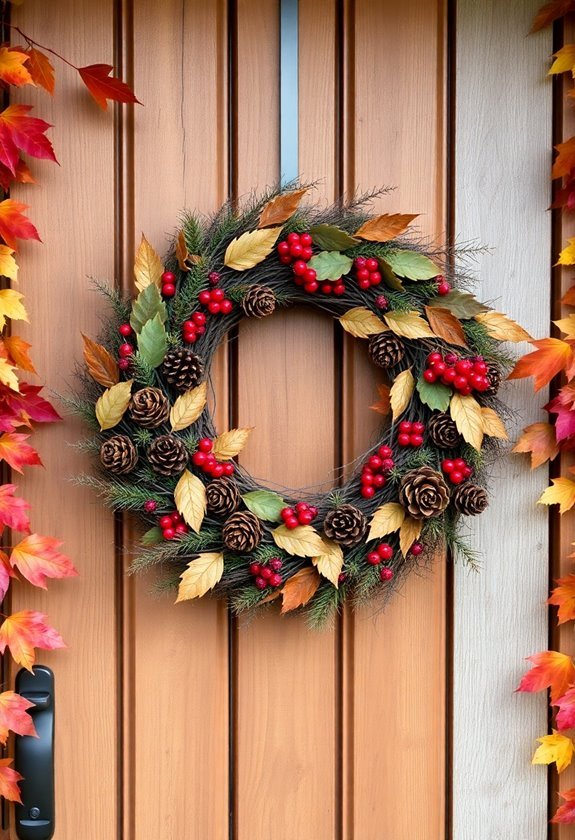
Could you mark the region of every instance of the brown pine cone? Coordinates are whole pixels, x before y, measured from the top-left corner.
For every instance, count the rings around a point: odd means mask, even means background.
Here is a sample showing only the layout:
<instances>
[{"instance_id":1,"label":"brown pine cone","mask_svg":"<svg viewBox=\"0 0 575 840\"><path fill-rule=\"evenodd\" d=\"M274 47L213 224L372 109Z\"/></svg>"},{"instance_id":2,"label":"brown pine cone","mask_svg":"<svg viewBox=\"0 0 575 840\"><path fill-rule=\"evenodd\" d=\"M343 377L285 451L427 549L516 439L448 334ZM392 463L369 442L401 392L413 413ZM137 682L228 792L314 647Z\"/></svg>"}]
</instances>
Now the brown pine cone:
<instances>
[{"instance_id":1,"label":"brown pine cone","mask_svg":"<svg viewBox=\"0 0 575 840\"><path fill-rule=\"evenodd\" d=\"M497 394L502 380L502 374L499 368L493 365L488 365L487 368L486 377L489 382L489 388L482 392L486 396L493 396Z\"/></svg>"},{"instance_id":2,"label":"brown pine cone","mask_svg":"<svg viewBox=\"0 0 575 840\"><path fill-rule=\"evenodd\" d=\"M427 431L430 438L434 445L443 449L453 449L460 445L462 438L458 431L455 423L448 414L442 413L432 415L427 426Z\"/></svg>"},{"instance_id":3,"label":"brown pine cone","mask_svg":"<svg viewBox=\"0 0 575 840\"><path fill-rule=\"evenodd\" d=\"M183 393L198 385L201 382L204 375L204 365L202 359L187 348L176 348L169 351L166 355L162 364L161 371L167 382L175 388L178 392Z\"/></svg>"},{"instance_id":4,"label":"brown pine cone","mask_svg":"<svg viewBox=\"0 0 575 840\"><path fill-rule=\"evenodd\" d=\"M225 524L222 530L222 536L225 547L229 550L240 553L250 553L258 546L261 540L263 529L260 521L256 515L248 511L237 511L231 515Z\"/></svg>"},{"instance_id":5,"label":"brown pine cone","mask_svg":"<svg viewBox=\"0 0 575 840\"><path fill-rule=\"evenodd\" d=\"M147 448L147 454L148 460L154 471L162 475L167 476L175 475L182 472L185 468L188 462L189 454L182 440L174 435L166 434L155 438Z\"/></svg>"},{"instance_id":6,"label":"brown pine cone","mask_svg":"<svg viewBox=\"0 0 575 840\"><path fill-rule=\"evenodd\" d=\"M109 472L120 475L128 473L132 471L136 465L138 458L137 450L132 441L125 435L118 434L104 441L100 448L100 459L102 464Z\"/></svg>"},{"instance_id":7,"label":"brown pine cone","mask_svg":"<svg viewBox=\"0 0 575 840\"><path fill-rule=\"evenodd\" d=\"M132 420L140 426L144 428L155 428L167 421L170 413L170 407L169 402L164 394L159 388L151 387L146 387L133 394L128 407L128 411Z\"/></svg>"},{"instance_id":8,"label":"brown pine cone","mask_svg":"<svg viewBox=\"0 0 575 840\"><path fill-rule=\"evenodd\" d=\"M240 495L239 490L235 481L228 477L225 476L215 479L208 483L206 490L207 508L209 513L217 517L223 517L228 516L238 508L240 501Z\"/></svg>"},{"instance_id":9,"label":"brown pine cone","mask_svg":"<svg viewBox=\"0 0 575 840\"><path fill-rule=\"evenodd\" d=\"M266 286L254 285L249 288L243 298L242 306L247 317L251 317L260 318L268 316L274 312L276 304L276 298L272 289Z\"/></svg>"},{"instance_id":10,"label":"brown pine cone","mask_svg":"<svg viewBox=\"0 0 575 840\"><path fill-rule=\"evenodd\" d=\"M411 516L416 519L425 519L439 516L446 508L449 502L449 493L448 488L440 473L427 466L424 466L407 472L402 479L399 492L399 501Z\"/></svg>"},{"instance_id":11,"label":"brown pine cone","mask_svg":"<svg viewBox=\"0 0 575 840\"><path fill-rule=\"evenodd\" d=\"M364 537L366 533L368 525L368 521L362 512L354 506L349 504L343 504L328 512L324 520L323 529L326 536L330 539L345 547L350 548L354 547L360 543Z\"/></svg>"},{"instance_id":12,"label":"brown pine cone","mask_svg":"<svg viewBox=\"0 0 575 840\"><path fill-rule=\"evenodd\" d=\"M488 505L488 495L484 488L470 483L465 483L458 486L455 490L452 496L452 501L455 508L458 512L464 515L477 515L482 513Z\"/></svg>"},{"instance_id":13,"label":"brown pine cone","mask_svg":"<svg viewBox=\"0 0 575 840\"><path fill-rule=\"evenodd\" d=\"M385 332L372 336L369 341L368 352L373 363L382 368L389 368L398 364L404 358L404 347L400 339L389 333Z\"/></svg>"}]
</instances>

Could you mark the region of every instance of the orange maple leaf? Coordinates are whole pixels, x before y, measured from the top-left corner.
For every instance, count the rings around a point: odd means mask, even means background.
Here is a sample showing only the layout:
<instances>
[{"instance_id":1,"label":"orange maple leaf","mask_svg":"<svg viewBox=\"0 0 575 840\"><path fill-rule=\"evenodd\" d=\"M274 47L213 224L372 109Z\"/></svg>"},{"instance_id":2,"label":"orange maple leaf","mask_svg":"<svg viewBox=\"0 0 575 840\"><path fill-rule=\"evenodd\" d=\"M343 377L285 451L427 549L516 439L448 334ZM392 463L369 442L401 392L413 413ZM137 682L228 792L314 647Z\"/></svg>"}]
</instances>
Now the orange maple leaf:
<instances>
[{"instance_id":1,"label":"orange maple leaf","mask_svg":"<svg viewBox=\"0 0 575 840\"><path fill-rule=\"evenodd\" d=\"M562 697L575 681L575 668L572 658L568 655L553 651L544 651L526 658L535 665L523 677L516 691L529 692L535 692L550 688L551 692L551 700L554 704L558 698Z\"/></svg>"},{"instance_id":2,"label":"orange maple leaf","mask_svg":"<svg viewBox=\"0 0 575 840\"><path fill-rule=\"evenodd\" d=\"M572 347L570 343L559 339L547 338L531 342L537 349L520 358L509 375L507 379L516 379L534 376L534 390L537 391L549 383L553 377L563 370L570 369L574 362L575 358Z\"/></svg>"},{"instance_id":3,"label":"orange maple leaf","mask_svg":"<svg viewBox=\"0 0 575 840\"><path fill-rule=\"evenodd\" d=\"M573 285L566 292L561 300L562 305L575 306L575 285Z\"/></svg>"},{"instance_id":4,"label":"orange maple leaf","mask_svg":"<svg viewBox=\"0 0 575 840\"><path fill-rule=\"evenodd\" d=\"M575 822L575 788L563 792L559 792L559 794L566 802L560 805L550 822L557 824L570 824Z\"/></svg>"},{"instance_id":5,"label":"orange maple leaf","mask_svg":"<svg viewBox=\"0 0 575 840\"><path fill-rule=\"evenodd\" d=\"M0 487L0 525L22 532L28 532L30 528L30 524L26 512L30 507L29 503L22 498L14 497L15 485L11 484L5 484Z\"/></svg>"},{"instance_id":6,"label":"orange maple leaf","mask_svg":"<svg viewBox=\"0 0 575 840\"><path fill-rule=\"evenodd\" d=\"M19 788L17 783L24 778L9 766L13 759L7 758L5 759L0 759L0 796L10 801L22 803Z\"/></svg>"},{"instance_id":7,"label":"orange maple leaf","mask_svg":"<svg viewBox=\"0 0 575 840\"><path fill-rule=\"evenodd\" d=\"M575 727L575 688L571 688L553 704L559 707L559 711L556 717L556 723L559 730L571 729Z\"/></svg>"},{"instance_id":8,"label":"orange maple leaf","mask_svg":"<svg viewBox=\"0 0 575 840\"><path fill-rule=\"evenodd\" d=\"M0 436L0 461L5 460L11 468L21 473L23 472L22 467L26 465L43 465L39 455L34 448L25 442L31 435L13 432L14 433L5 433Z\"/></svg>"},{"instance_id":9,"label":"orange maple leaf","mask_svg":"<svg viewBox=\"0 0 575 840\"><path fill-rule=\"evenodd\" d=\"M28 372L37 373L28 353L32 345L17 336L8 336L3 339L4 345L7 351L9 359L19 368Z\"/></svg>"},{"instance_id":10,"label":"orange maple leaf","mask_svg":"<svg viewBox=\"0 0 575 840\"><path fill-rule=\"evenodd\" d=\"M23 215L22 211L27 209L28 205L16 201L12 199L6 199L0 202L0 235L7 245L15 250L17 247L16 239L34 239L41 242L38 232L33 224L27 217Z\"/></svg>"},{"instance_id":11,"label":"orange maple leaf","mask_svg":"<svg viewBox=\"0 0 575 840\"><path fill-rule=\"evenodd\" d=\"M5 83L18 87L27 84L34 84L32 77L25 64L29 59L28 53L14 48L0 47L0 80Z\"/></svg>"},{"instance_id":12,"label":"orange maple leaf","mask_svg":"<svg viewBox=\"0 0 575 840\"><path fill-rule=\"evenodd\" d=\"M27 710L36 705L13 691L0 692L0 743L5 746L9 731L12 731L21 736L25 735L37 737L37 735L32 718Z\"/></svg>"},{"instance_id":13,"label":"orange maple leaf","mask_svg":"<svg viewBox=\"0 0 575 840\"><path fill-rule=\"evenodd\" d=\"M554 147L558 153L553 165L552 174L552 179L568 176L575 167L575 137L571 137L566 141L557 145Z\"/></svg>"},{"instance_id":14,"label":"orange maple leaf","mask_svg":"<svg viewBox=\"0 0 575 840\"><path fill-rule=\"evenodd\" d=\"M35 84L39 85L52 95L55 87L54 68L49 59L43 52L31 47L27 52L29 59L27 63L27 68Z\"/></svg>"},{"instance_id":15,"label":"orange maple leaf","mask_svg":"<svg viewBox=\"0 0 575 840\"><path fill-rule=\"evenodd\" d=\"M129 86L119 78L110 75L114 69L111 65L103 64L95 64L78 68L81 77L88 90L97 103L103 110L107 110L107 100L111 100L124 103L134 103L141 104Z\"/></svg>"},{"instance_id":16,"label":"orange maple leaf","mask_svg":"<svg viewBox=\"0 0 575 840\"><path fill-rule=\"evenodd\" d=\"M11 654L16 663L31 671L35 661L35 647L48 650L66 647L62 637L55 629L46 623L47 616L39 612L30 610L22 610L7 617L0 627L0 654L4 654L6 647L10 649Z\"/></svg>"},{"instance_id":17,"label":"orange maple leaf","mask_svg":"<svg viewBox=\"0 0 575 840\"><path fill-rule=\"evenodd\" d=\"M379 401L370 406L371 409L385 416L389 414L391 408L390 399L390 387L384 383L377 386L380 399Z\"/></svg>"},{"instance_id":18,"label":"orange maple leaf","mask_svg":"<svg viewBox=\"0 0 575 840\"><path fill-rule=\"evenodd\" d=\"M559 607L558 614L558 624L562 624L570 620L575 619L575 574L571 574L556 581L558 585L552 592L547 602L548 603Z\"/></svg>"},{"instance_id":19,"label":"orange maple leaf","mask_svg":"<svg viewBox=\"0 0 575 840\"><path fill-rule=\"evenodd\" d=\"M531 453L531 468L534 469L549 460L553 460L559 452L559 447L556 439L556 435L554 426L545 422L541 422L530 425L524 429L520 437L512 451L516 453Z\"/></svg>"},{"instance_id":20,"label":"orange maple leaf","mask_svg":"<svg viewBox=\"0 0 575 840\"><path fill-rule=\"evenodd\" d=\"M76 576L78 573L69 557L59 552L58 548L63 544L57 539L36 534L30 534L18 543L13 549L10 556L10 563L12 567L17 569L32 585L46 589L46 578L58 579Z\"/></svg>"},{"instance_id":21,"label":"orange maple leaf","mask_svg":"<svg viewBox=\"0 0 575 840\"><path fill-rule=\"evenodd\" d=\"M550 2L546 3L538 12L534 20L531 31L535 32L545 28L559 18L575 10L575 0L550 0Z\"/></svg>"}]
</instances>

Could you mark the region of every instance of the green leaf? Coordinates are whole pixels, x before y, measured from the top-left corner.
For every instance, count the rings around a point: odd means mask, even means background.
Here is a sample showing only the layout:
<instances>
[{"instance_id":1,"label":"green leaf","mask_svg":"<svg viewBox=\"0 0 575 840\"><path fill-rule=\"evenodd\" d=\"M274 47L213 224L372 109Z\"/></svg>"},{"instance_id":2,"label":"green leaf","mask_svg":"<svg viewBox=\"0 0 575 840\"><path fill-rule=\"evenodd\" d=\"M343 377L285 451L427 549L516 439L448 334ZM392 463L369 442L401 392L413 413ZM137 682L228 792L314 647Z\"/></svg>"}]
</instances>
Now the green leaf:
<instances>
[{"instance_id":1,"label":"green leaf","mask_svg":"<svg viewBox=\"0 0 575 840\"><path fill-rule=\"evenodd\" d=\"M167 351L167 341L166 332L159 312L154 317L146 322L137 336L138 349L140 358L152 368L158 367L162 362Z\"/></svg>"},{"instance_id":2,"label":"green leaf","mask_svg":"<svg viewBox=\"0 0 575 840\"><path fill-rule=\"evenodd\" d=\"M478 314L489 311L489 308L481 303L470 293L461 291L454 289L444 296L437 296L429 300L427 305L433 307L438 307L447 309L454 315L460 319L467 320L473 318Z\"/></svg>"},{"instance_id":3,"label":"green leaf","mask_svg":"<svg viewBox=\"0 0 575 840\"><path fill-rule=\"evenodd\" d=\"M283 498L278 494L271 491L263 490L255 490L242 495L242 499L247 508L259 518L268 521L279 521L281 510L288 506Z\"/></svg>"},{"instance_id":4,"label":"green leaf","mask_svg":"<svg viewBox=\"0 0 575 840\"><path fill-rule=\"evenodd\" d=\"M158 544L163 540L163 536L162 531L159 527L155 526L147 531L143 534L140 541L142 545L147 546L152 546Z\"/></svg>"},{"instance_id":5,"label":"green leaf","mask_svg":"<svg viewBox=\"0 0 575 840\"><path fill-rule=\"evenodd\" d=\"M167 313L166 306L155 283L151 283L140 293L133 305L130 317L130 323L135 332L139 333L146 322L152 319L158 314L162 324L166 322L167 318Z\"/></svg>"},{"instance_id":6,"label":"green leaf","mask_svg":"<svg viewBox=\"0 0 575 840\"><path fill-rule=\"evenodd\" d=\"M336 226L325 224L313 226L310 230L315 245L322 249L329 251L344 251L360 243L360 240L351 236L340 228Z\"/></svg>"},{"instance_id":7,"label":"green leaf","mask_svg":"<svg viewBox=\"0 0 575 840\"><path fill-rule=\"evenodd\" d=\"M433 410L445 412L449 407L452 391L449 387L437 382L433 383L428 383L422 376L417 381L416 386L421 402Z\"/></svg>"},{"instance_id":8,"label":"green leaf","mask_svg":"<svg viewBox=\"0 0 575 840\"><path fill-rule=\"evenodd\" d=\"M409 280L417 281L430 279L440 274L441 272L437 265L426 256L416 251L406 250L397 250L387 255L386 260L390 267L396 274Z\"/></svg>"},{"instance_id":9,"label":"green leaf","mask_svg":"<svg viewBox=\"0 0 575 840\"><path fill-rule=\"evenodd\" d=\"M403 285L391 268L391 266L382 258L378 258L378 262L383 281L387 287L397 291L404 291L405 289Z\"/></svg>"},{"instance_id":10,"label":"green leaf","mask_svg":"<svg viewBox=\"0 0 575 840\"><path fill-rule=\"evenodd\" d=\"M353 262L351 258L344 255L338 251L322 251L309 261L308 266L317 272L317 278L318 282L325 280L337 280L343 275L347 274L351 269Z\"/></svg>"}]
</instances>

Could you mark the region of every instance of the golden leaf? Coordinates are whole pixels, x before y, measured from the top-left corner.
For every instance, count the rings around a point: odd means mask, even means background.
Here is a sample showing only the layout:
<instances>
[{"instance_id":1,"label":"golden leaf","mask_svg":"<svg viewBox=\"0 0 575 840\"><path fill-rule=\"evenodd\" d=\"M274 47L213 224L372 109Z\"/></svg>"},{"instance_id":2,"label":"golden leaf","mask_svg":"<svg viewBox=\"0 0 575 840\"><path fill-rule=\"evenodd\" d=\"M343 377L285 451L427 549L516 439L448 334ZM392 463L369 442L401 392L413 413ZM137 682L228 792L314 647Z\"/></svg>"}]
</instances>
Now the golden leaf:
<instances>
[{"instance_id":1,"label":"golden leaf","mask_svg":"<svg viewBox=\"0 0 575 840\"><path fill-rule=\"evenodd\" d=\"M181 230L178 235L176 241L176 248L175 252L179 267L183 271L189 271L192 266L198 264L201 260L201 256L193 254L195 255L190 254L186 244L185 238L183 230Z\"/></svg>"},{"instance_id":2,"label":"golden leaf","mask_svg":"<svg viewBox=\"0 0 575 840\"><path fill-rule=\"evenodd\" d=\"M230 242L225 252L224 263L227 267L240 271L244 271L253 267L263 261L272 251L282 228L281 226L247 232Z\"/></svg>"},{"instance_id":3,"label":"golden leaf","mask_svg":"<svg viewBox=\"0 0 575 840\"><path fill-rule=\"evenodd\" d=\"M15 372L16 368L6 359L0 356L0 382L4 384L14 391L19 392L19 381Z\"/></svg>"},{"instance_id":4,"label":"golden leaf","mask_svg":"<svg viewBox=\"0 0 575 840\"><path fill-rule=\"evenodd\" d=\"M383 242L389 241L401 235L407 229L410 224L419 214L384 214L367 221L358 229L354 235L365 240Z\"/></svg>"},{"instance_id":5,"label":"golden leaf","mask_svg":"<svg viewBox=\"0 0 575 840\"><path fill-rule=\"evenodd\" d=\"M249 435L254 427L249 428L233 429L223 433L214 439L212 451L218 461L224 461L229 460L239 454L245 445Z\"/></svg>"},{"instance_id":6,"label":"golden leaf","mask_svg":"<svg viewBox=\"0 0 575 840\"><path fill-rule=\"evenodd\" d=\"M410 368L398 374L390 390L390 402L392 409L392 415L394 421L403 413L410 403L415 386L415 381Z\"/></svg>"},{"instance_id":7,"label":"golden leaf","mask_svg":"<svg viewBox=\"0 0 575 840\"><path fill-rule=\"evenodd\" d=\"M396 335L410 339L426 338L429 337L434 338L436 337L430 328L428 324L416 311L410 312L390 312L383 316L389 327Z\"/></svg>"},{"instance_id":8,"label":"golden leaf","mask_svg":"<svg viewBox=\"0 0 575 840\"><path fill-rule=\"evenodd\" d=\"M143 234L136 255L134 269L135 283L137 290L142 291L150 285L154 283L159 289L161 285L161 276L164 270L162 262L159 256Z\"/></svg>"},{"instance_id":9,"label":"golden leaf","mask_svg":"<svg viewBox=\"0 0 575 840\"><path fill-rule=\"evenodd\" d=\"M570 765L575 749L572 739L554 730L552 734L536 739L540 744L533 756L532 764L539 764L548 765L552 763L556 764L557 772L560 773Z\"/></svg>"},{"instance_id":10,"label":"golden leaf","mask_svg":"<svg viewBox=\"0 0 575 840\"><path fill-rule=\"evenodd\" d=\"M285 525L281 525L271 532L273 539L277 546L293 556L306 557L317 557L329 552L323 539L319 533L310 525L305 525L299 526L293 529L288 529Z\"/></svg>"},{"instance_id":11,"label":"golden leaf","mask_svg":"<svg viewBox=\"0 0 575 840\"><path fill-rule=\"evenodd\" d=\"M453 345L467 347L466 338L460 320L448 309L437 307L426 306L425 311L431 328L436 336Z\"/></svg>"},{"instance_id":12,"label":"golden leaf","mask_svg":"<svg viewBox=\"0 0 575 840\"><path fill-rule=\"evenodd\" d=\"M555 265L571 265L575 264L575 238L568 239L568 244L560 253L558 261Z\"/></svg>"},{"instance_id":13,"label":"golden leaf","mask_svg":"<svg viewBox=\"0 0 575 840\"><path fill-rule=\"evenodd\" d=\"M560 330L562 334L566 335L569 340L575 338L575 314L571 314L564 318L558 320L552 321Z\"/></svg>"},{"instance_id":14,"label":"golden leaf","mask_svg":"<svg viewBox=\"0 0 575 840\"><path fill-rule=\"evenodd\" d=\"M360 306L351 309L338 319L343 328L354 337L359 338L369 338L370 336L388 331L388 329L382 321L370 310L365 307Z\"/></svg>"},{"instance_id":15,"label":"golden leaf","mask_svg":"<svg viewBox=\"0 0 575 840\"><path fill-rule=\"evenodd\" d=\"M532 341L532 337L517 323L503 314L495 311L489 311L475 315L475 320L484 326L489 336L500 341L518 342L525 341Z\"/></svg>"},{"instance_id":16,"label":"golden leaf","mask_svg":"<svg viewBox=\"0 0 575 840\"><path fill-rule=\"evenodd\" d=\"M282 614L293 610L308 603L316 592L320 584L321 580L320 576L314 567L310 566L300 570L286 581L281 591L282 597Z\"/></svg>"},{"instance_id":17,"label":"golden leaf","mask_svg":"<svg viewBox=\"0 0 575 840\"><path fill-rule=\"evenodd\" d=\"M399 503L389 502L376 510L372 519L367 541L381 538L396 531L401 527L406 515L404 508Z\"/></svg>"},{"instance_id":18,"label":"golden leaf","mask_svg":"<svg viewBox=\"0 0 575 840\"><path fill-rule=\"evenodd\" d=\"M224 555L219 552L201 554L189 563L187 569L182 573L176 603L201 597L218 583L222 576L224 568Z\"/></svg>"},{"instance_id":19,"label":"golden leaf","mask_svg":"<svg viewBox=\"0 0 575 840\"><path fill-rule=\"evenodd\" d=\"M312 557L312 562L316 567L321 575L327 579L338 589L339 583L339 576L342 570L344 559L343 551L340 545L325 538L323 539L324 545L330 550L325 553L316 557Z\"/></svg>"},{"instance_id":20,"label":"golden leaf","mask_svg":"<svg viewBox=\"0 0 575 840\"><path fill-rule=\"evenodd\" d=\"M304 188L290 192L281 194L272 199L264 206L259 219L258 228L266 228L275 225L283 225L296 211L300 203L302 198L309 189Z\"/></svg>"},{"instance_id":21,"label":"golden leaf","mask_svg":"<svg viewBox=\"0 0 575 840\"><path fill-rule=\"evenodd\" d=\"M105 347L93 341L82 333L84 344L83 356L89 372L93 379L104 387L110 387L118 383L119 379L119 369L116 361Z\"/></svg>"},{"instance_id":22,"label":"golden leaf","mask_svg":"<svg viewBox=\"0 0 575 840\"><path fill-rule=\"evenodd\" d=\"M561 477L552 479L552 485L546 489L538 500L538 504L552 505L555 504L560 504L559 513L563 514L571 509L575 504L575 482L565 477Z\"/></svg>"},{"instance_id":23,"label":"golden leaf","mask_svg":"<svg viewBox=\"0 0 575 840\"><path fill-rule=\"evenodd\" d=\"M18 268L19 268L13 256L14 252L14 249L10 248L6 245L0 245L0 276L3 276L17 282Z\"/></svg>"},{"instance_id":24,"label":"golden leaf","mask_svg":"<svg viewBox=\"0 0 575 840\"><path fill-rule=\"evenodd\" d=\"M483 430L486 435L504 440L508 440L508 436L503 422L500 416L492 409L488 407L482 407L481 412L483 420Z\"/></svg>"},{"instance_id":25,"label":"golden leaf","mask_svg":"<svg viewBox=\"0 0 575 840\"><path fill-rule=\"evenodd\" d=\"M456 425L458 430L466 442L473 446L476 450L480 450L483 438L483 416L480 405L471 395L467 396L462 396L458 394L454 394L451 399L450 404L450 414Z\"/></svg>"},{"instance_id":26,"label":"golden leaf","mask_svg":"<svg viewBox=\"0 0 575 840\"><path fill-rule=\"evenodd\" d=\"M203 411L207 401L207 382L202 382L199 386L179 396L172 407L170 413L170 422L173 431L180 431L186 428L193 423L199 418Z\"/></svg>"},{"instance_id":27,"label":"golden leaf","mask_svg":"<svg viewBox=\"0 0 575 840\"><path fill-rule=\"evenodd\" d=\"M107 389L96 402L95 409L96 417L100 425L100 430L103 431L114 427L120 422L127 408L130 401L133 380L128 380L116 384Z\"/></svg>"},{"instance_id":28,"label":"golden leaf","mask_svg":"<svg viewBox=\"0 0 575 840\"><path fill-rule=\"evenodd\" d=\"M412 545L420 536L423 525L423 521L407 516L404 520L400 528L399 537L400 549L403 556L406 557Z\"/></svg>"},{"instance_id":29,"label":"golden leaf","mask_svg":"<svg viewBox=\"0 0 575 840\"><path fill-rule=\"evenodd\" d=\"M202 481L188 470L185 470L178 482L174 491L174 497L177 509L184 519L185 522L197 533L199 533L206 511L206 492L205 487Z\"/></svg>"}]
</instances>

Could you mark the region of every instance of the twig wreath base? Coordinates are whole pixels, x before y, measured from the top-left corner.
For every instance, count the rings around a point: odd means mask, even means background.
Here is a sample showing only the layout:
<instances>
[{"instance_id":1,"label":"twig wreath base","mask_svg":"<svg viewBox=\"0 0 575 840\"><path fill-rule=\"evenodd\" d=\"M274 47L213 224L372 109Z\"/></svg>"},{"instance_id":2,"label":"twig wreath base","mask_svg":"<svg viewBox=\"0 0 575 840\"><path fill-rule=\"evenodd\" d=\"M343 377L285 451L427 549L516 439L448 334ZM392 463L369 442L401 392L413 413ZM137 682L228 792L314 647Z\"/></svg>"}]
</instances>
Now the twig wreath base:
<instances>
[{"instance_id":1,"label":"twig wreath base","mask_svg":"<svg viewBox=\"0 0 575 840\"><path fill-rule=\"evenodd\" d=\"M312 624L322 624L348 600L356 606L373 597L384 603L412 569L426 564L443 547L474 563L474 555L458 533L459 517L480 514L487 504L486 468L505 433L497 390L512 361L500 343L529 338L523 329L461 288L470 278L452 271L454 252L430 248L407 231L414 215L386 214L374 217L366 210L377 193L326 208L299 206L309 187L289 187L253 199L239 213L227 204L212 218L187 215L164 264L144 237L135 259L136 298L130 302L100 283L114 310L98 343L84 337L86 367L82 374L82 393L69 399L71 406L89 422L95 433L80 445L98 455L98 474L83 476L79 480L94 487L115 510L136 512L147 528L135 553L133 570L162 566L166 587L178 586L178 602L212 594L228 597L234 611L252 610L281 598L282 612L306 611ZM217 433L207 402L212 357L226 335L242 318L259 319L296 304L311 306L338 320L344 330L368 344L370 358L389 385L378 384L381 400L373 407L383 415L379 438L344 482L327 495L283 495L260 485L235 461L252 430L239 428Z\"/></svg>"}]
</instances>

